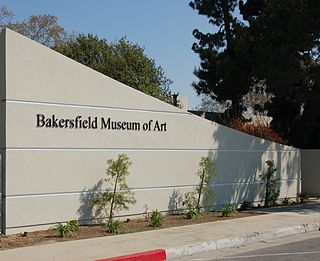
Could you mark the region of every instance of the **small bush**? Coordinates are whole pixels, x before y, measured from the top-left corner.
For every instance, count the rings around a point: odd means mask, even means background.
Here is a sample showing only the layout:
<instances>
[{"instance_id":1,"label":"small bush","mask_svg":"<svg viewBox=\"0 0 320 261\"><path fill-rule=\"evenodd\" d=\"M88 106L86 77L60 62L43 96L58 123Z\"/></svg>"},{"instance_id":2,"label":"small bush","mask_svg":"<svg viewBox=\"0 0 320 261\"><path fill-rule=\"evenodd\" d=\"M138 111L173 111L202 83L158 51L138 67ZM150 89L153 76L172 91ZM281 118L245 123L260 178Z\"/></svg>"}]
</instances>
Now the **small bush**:
<instances>
[{"instance_id":1,"label":"small bush","mask_svg":"<svg viewBox=\"0 0 320 261\"><path fill-rule=\"evenodd\" d=\"M281 200L281 205L286 206L293 204L293 203L292 199L291 201L289 197L286 197Z\"/></svg>"},{"instance_id":2,"label":"small bush","mask_svg":"<svg viewBox=\"0 0 320 261\"><path fill-rule=\"evenodd\" d=\"M185 211L184 212L188 219L192 219L198 217L199 211L198 213L197 206L197 199L194 192L189 192L184 195L185 197L185 198L182 204L185 207Z\"/></svg>"},{"instance_id":3,"label":"small bush","mask_svg":"<svg viewBox=\"0 0 320 261\"><path fill-rule=\"evenodd\" d=\"M278 143L285 144L285 140L277 133L273 130L272 129L270 125L262 123L255 124L255 125L251 123L245 123L240 120L234 120L228 125L232 128L246 133L257 137L271 141Z\"/></svg>"},{"instance_id":4,"label":"small bush","mask_svg":"<svg viewBox=\"0 0 320 261\"><path fill-rule=\"evenodd\" d=\"M304 203L307 199L308 201L308 198L306 194L304 193L298 193L298 195L297 195L299 199L300 203Z\"/></svg>"},{"instance_id":5,"label":"small bush","mask_svg":"<svg viewBox=\"0 0 320 261\"><path fill-rule=\"evenodd\" d=\"M70 230L73 232L77 231L79 228L79 222L78 224L77 220L71 220L67 222L67 226L69 226Z\"/></svg>"},{"instance_id":6,"label":"small bush","mask_svg":"<svg viewBox=\"0 0 320 261\"><path fill-rule=\"evenodd\" d=\"M116 220L112 218L110 218L105 225L107 232L113 234L119 234L119 230L120 222L119 220Z\"/></svg>"},{"instance_id":7,"label":"small bush","mask_svg":"<svg viewBox=\"0 0 320 261\"><path fill-rule=\"evenodd\" d=\"M66 237L70 237L72 235L72 231L69 225L67 224L60 223L56 225L55 228L57 230L59 237L63 237L62 238Z\"/></svg>"},{"instance_id":8,"label":"small bush","mask_svg":"<svg viewBox=\"0 0 320 261\"><path fill-rule=\"evenodd\" d=\"M239 210L246 210L251 208L252 206L251 202L247 201L243 201L241 205L240 206Z\"/></svg>"},{"instance_id":9,"label":"small bush","mask_svg":"<svg viewBox=\"0 0 320 261\"><path fill-rule=\"evenodd\" d=\"M220 209L219 214L220 212L220 216L226 217L230 217L235 215L237 213L236 208L236 206L232 204L228 204L224 206Z\"/></svg>"},{"instance_id":10,"label":"small bush","mask_svg":"<svg viewBox=\"0 0 320 261\"><path fill-rule=\"evenodd\" d=\"M164 220L164 218L160 212L156 209L157 210L153 210L152 215L151 213L150 220L151 226L155 227L159 227L163 224Z\"/></svg>"}]
</instances>

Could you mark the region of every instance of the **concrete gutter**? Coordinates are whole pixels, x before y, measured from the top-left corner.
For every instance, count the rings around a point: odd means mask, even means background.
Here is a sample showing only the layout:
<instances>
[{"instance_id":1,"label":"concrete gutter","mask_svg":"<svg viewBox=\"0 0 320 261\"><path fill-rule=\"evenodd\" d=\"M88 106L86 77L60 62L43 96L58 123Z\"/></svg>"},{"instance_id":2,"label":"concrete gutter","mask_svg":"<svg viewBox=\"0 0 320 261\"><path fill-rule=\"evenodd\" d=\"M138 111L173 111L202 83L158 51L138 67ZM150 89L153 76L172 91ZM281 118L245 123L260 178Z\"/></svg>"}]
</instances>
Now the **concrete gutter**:
<instances>
[{"instance_id":1,"label":"concrete gutter","mask_svg":"<svg viewBox=\"0 0 320 261\"><path fill-rule=\"evenodd\" d=\"M297 234L311 232L320 230L320 222L315 222L317 223L304 224L275 229L266 231L253 233L231 237L222 238L222 239L203 242L197 242L193 244L186 245L182 245L166 249L166 253L167 259L171 259L179 257L191 255L203 252L216 251L227 248L235 247L251 243L273 239L282 237L291 236Z\"/></svg>"}]
</instances>

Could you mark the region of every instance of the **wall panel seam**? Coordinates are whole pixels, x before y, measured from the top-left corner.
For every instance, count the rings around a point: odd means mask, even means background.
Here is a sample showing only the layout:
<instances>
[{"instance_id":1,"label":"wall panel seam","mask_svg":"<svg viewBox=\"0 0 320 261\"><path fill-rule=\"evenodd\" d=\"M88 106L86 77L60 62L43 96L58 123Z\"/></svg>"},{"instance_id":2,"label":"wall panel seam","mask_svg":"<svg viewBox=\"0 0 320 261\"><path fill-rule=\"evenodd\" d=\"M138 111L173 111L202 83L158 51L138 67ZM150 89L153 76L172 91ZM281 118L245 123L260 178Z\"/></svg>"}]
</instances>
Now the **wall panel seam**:
<instances>
[{"instance_id":1,"label":"wall panel seam","mask_svg":"<svg viewBox=\"0 0 320 261\"><path fill-rule=\"evenodd\" d=\"M296 150L256 150L250 149L246 150L236 149L230 149L208 148L105 148L77 147L79 148L71 147L65 147L61 148L57 147L6 147L5 149L9 151L116 151L114 152L121 151L143 151L150 152L154 151L165 152L179 152L183 151L187 152L191 151L207 151L230 152L247 152L251 153L262 152L284 153L299 152ZM5 148L0 148L3 149Z\"/></svg>"},{"instance_id":2,"label":"wall panel seam","mask_svg":"<svg viewBox=\"0 0 320 261\"><path fill-rule=\"evenodd\" d=\"M44 105L60 107L82 108L91 109L107 110L118 111L134 112L151 113L168 114L185 115L183 116L187 115L189 116L194 114L190 114L192 113L181 111L182 112L172 111L161 110L143 109L130 108L122 107L118 107L108 106L98 105L80 104L51 102L41 101L24 100L12 99L6 99L5 101L8 103L26 104L39 105Z\"/></svg>"},{"instance_id":3,"label":"wall panel seam","mask_svg":"<svg viewBox=\"0 0 320 261\"><path fill-rule=\"evenodd\" d=\"M66 196L71 195L92 194L96 194L100 192L104 192L109 190L95 190L91 191L82 191L60 192L38 193L31 193L6 195L8 199L13 198L18 198L37 197ZM179 189L193 189L197 187L197 185L177 185L173 186L151 187L131 188L131 192L150 191L164 190ZM226 183L214 184L209 187L215 188L213 187L232 186L252 185L256 185L258 184L263 185L263 181L253 181L249 182L240 182ZM281 179L280 181L281 183L286 182L297 182L300 180L298 179ZM116 191L121 193L121 190Z\"/></svg>"}]
</instances>

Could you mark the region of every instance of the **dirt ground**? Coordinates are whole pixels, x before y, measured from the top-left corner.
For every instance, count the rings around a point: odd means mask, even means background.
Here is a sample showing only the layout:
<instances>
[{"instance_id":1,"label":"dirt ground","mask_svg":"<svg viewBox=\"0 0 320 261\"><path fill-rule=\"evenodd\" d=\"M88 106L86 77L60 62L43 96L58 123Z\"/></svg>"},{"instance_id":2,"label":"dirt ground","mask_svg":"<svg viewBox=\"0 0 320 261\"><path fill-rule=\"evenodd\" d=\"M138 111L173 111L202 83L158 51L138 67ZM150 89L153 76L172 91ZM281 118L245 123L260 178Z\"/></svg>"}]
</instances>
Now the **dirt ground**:
<instances>
[{"instance_id":1,"label":"dirt ground","mask_svg":"<svg viewBox=\"0 0 320 261\"><path fill-rule=\"evenodd\" d=\"M60 238L56 230L52 229L34 232L30 232L25 234L18 234L6 236L1 234L0 239L0 250L3 250L21 247L38 245L73 240L85 239L97 237L111 236L102 225L83 225L75 232L73 232L72 236L64 238ZM234 217L220 217L217 212L202 213L198 218L192 219L188 219L183 215L169 215L165 216L165 220L161 228L155 228L150 225L149 221L144 218L136 219L132 219L122 222L120 226L120 234L140 232L145 231L180 226L210 222L218 221L228 219L247 217L262 214L260 213L247 211L245 212L238 212Z\"/></svg>"}]
</instances>

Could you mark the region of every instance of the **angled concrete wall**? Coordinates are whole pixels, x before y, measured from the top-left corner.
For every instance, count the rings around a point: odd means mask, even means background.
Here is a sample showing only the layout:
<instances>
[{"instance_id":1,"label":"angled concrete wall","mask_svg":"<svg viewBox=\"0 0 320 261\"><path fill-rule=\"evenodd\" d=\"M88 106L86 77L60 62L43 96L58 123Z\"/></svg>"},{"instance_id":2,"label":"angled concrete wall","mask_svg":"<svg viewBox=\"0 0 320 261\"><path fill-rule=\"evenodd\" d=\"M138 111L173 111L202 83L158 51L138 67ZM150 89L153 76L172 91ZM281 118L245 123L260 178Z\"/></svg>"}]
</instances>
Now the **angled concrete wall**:
<instances>
[{"instance_id":1,"label":"angled concrete wall","mask_svg":"<svg viewBox=\"0 0 320 261\"><path fill-rule=\"evenodd\" d=\"M16 33L5 30L6 43L0 50L6 49L6 81L4 93L6 138L2 146L5 151L5 190L6 201L4 226L6 233L35 230L48 227L55 223L75 219L90 223L94 218L90 205L90 201L96 192L106 189L103 181L107 159L116 158L119 153L126 153L132 162L128 183L135 193L137 203L128 210L118 215L134 215L142 213L146 204L152 209L168 210L172 209L180 195L193 189L198 182L196 174L200 158L204 156L210 157L215 163L218 174L212 186L217 195L214 205L247 201L263 202L264 188L259 177L266 169L265 160L275 160L278 170L278 175L281 180L281 196L295 197L300 185L300 151L294 148L270 142L247 135L195 116L151 97L94 71ZM112 122L120 122L117 129L108 129Z\"/></svg>"}]
</instances>

